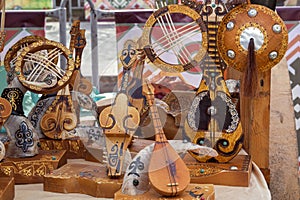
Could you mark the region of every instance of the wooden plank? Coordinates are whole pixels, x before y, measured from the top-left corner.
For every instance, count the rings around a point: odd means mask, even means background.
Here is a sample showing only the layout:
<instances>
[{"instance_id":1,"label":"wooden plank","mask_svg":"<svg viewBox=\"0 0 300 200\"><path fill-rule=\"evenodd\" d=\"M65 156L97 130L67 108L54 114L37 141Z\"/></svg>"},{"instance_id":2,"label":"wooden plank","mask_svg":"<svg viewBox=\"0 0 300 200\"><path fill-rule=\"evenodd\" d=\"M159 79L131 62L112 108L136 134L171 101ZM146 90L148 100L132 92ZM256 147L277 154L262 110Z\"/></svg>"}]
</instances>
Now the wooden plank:
<instances>
[{"instance_id":1,"label":"wooden plank","mask_svg":"<svg viewBox=\"0 0 300 200\"><path fill-rule=\"evenodd\" d=\"M267 169L269 168L269 135L270 113L270 84L271 71L265 72L257 72L257 81L256 86L253 91L255 91L253 95L243 94L242 89L240 95L240 99L241 107L240 105L241 113L241 120L243 129L245 136L245 150L251 155L253 160L260 168Z\"/></svg>"},{"instance_id":2,"label":"wooden plank","mask_svg":"<svg viewBox=\"0 0 300 200\"><path fill-rule=\"evenodd\" d=\"M145 193L144 194L132 196L123 194L120 189L117 193L115 193L114 199L117 200L127 200L131 199L138 200L143 200L147 199L156 200L166 199L171 200L214 200L215 198L215 193L214 186L211 184L189 184L187 188L184 193L179 196L165 198L161 196L156 192L152 189Z\"/></svg>"},{"instance_id":3,"label":"wooden plank","mask_svg":"<svg viewBox=\"0 0 300 200\"><path fill-rule=\"evenodd\" d=\"M241 88L240 95L240 116L243 130L244 134L244 148L248 154L252 156L252 159L259 167L264 173L265 177L269 177L269 138L270 126L269 128L270 120L270 102L271 80L271 71L265 72L258 72L256 86L254 94L251 96L243 93ZM228 68L225 74L225 79L233 79L242 81L242 73L232 68Z\"/></svg>"},{"instance_id":4,"label":"wooden plank","mask_svg":"<svg viewBox=\"0 0 300 200\"><path fill-rule=\"evenodd\" d=\"M66 151L64 150L58 151L60 150L50 150L48 151L40 151L39 154L33 157L19 158L7 158L0 163L0 169L1 173L11 177L15 177L15 183L19 184L36 183L40 183L44 181L44 175L51 172L66 163L66 159L64 156Z\"/></svg>"},{"instance_id":5,"label":"wooden plank","mask_svg":"<svg viewBox=\"0 0 300 200\"><path fill-rule=\"evenodd\" d=\"M110 179L107 175L106 169L106 165L102 164L96 165L81 164L75 163L69 163L58 169L53 171L53 173L45 175L44 180L44 190L46 191L64 193L80 193L90 195L95 197L110 198L114 198L114 193L118 191L121 187L123 179Z\"/></svg>"},{"instance_id":6,"label":"wooden plank","mask_svg":"<svg viewBox=\"0 0 300 200\"><path fill-rule=\"evenodd\" d=\"M184 161L190 171L191 183L220 185L233 186L248 187L250 182L250 178L252 170L252 163L251 156L247 155L238 155L230 161L226 163L201 163L197 161L188 154L184 157Z\"/></svg>"},{"instance_id":7,"label":"wooden plank","mask_svg":"<svg viewBox=\"0 0 300 200\"><path fill-rule=\"evenodd\" d=\"M0 200L13 200L15 195L14 182L14 178L12 177L0 177Z\"/></svg>"},{"instance_id":8,"label":"wooden plank","mask_svg":"<svg viewBox=\"0 0 300 200\"><path fill-rule=\"evenodd\" d=\"M270 118L270 169L271 173L270 180L270 188L273 200L290 199L300 199L299 189L298 168L299 166L297 157L298 155L297 136L295 128L295 120L294 113L288 68L286 60L284 58L278 65L272 68L271 91L271 100L270 105L271 109Z\"/></svg>"}]
</instances>

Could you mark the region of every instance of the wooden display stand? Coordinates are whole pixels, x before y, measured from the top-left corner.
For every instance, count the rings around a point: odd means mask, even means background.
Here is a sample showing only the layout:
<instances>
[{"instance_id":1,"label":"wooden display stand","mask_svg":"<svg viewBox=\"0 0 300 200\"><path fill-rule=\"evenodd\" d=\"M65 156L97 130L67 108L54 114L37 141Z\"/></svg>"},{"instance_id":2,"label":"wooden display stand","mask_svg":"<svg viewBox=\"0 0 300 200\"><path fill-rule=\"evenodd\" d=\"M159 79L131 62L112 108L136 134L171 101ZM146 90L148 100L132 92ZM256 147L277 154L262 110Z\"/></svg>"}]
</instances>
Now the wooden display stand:
<instances>
[{"instance_id":1,"label":"wooden display stand","mask_svg":"<svg viewBox=\"0 0 300 200\"><path fill-rule=\"evenodd\" d=\"M84 159L88 161L97 162L98 162L102 163L103 159L103 153L102 149L92 148L94 147L85 146L82 141L78 138L77 137L75 138L62 140L44 139L40 139L40 148L43 150L66 150L66 158L69 159Z\"/></svg>"},{"instance_id":2,"label":"wooden display stand","mask_svg":"<svg viewBox=\"0 0 300 200\"><path fill-rule=\"evenodd\" d=\"M264 72L257 72L257 82L254 94L251 96L247 96L241 92L240 97L240 107L241 119L243 130L245 136L244 143L244 148L248 154L252 156L253 161L257 164L264 175L267 183L270 183L269 155L269 146L270 104L271 82L271 70ZM225 77L229 79L242 80L242 73L232 68L227 68L227 77Z\"/></svg>"},{"instance_id":3,"label":"wooden display stand","mask_svg":"<svg viewBox=\"0 0 300 200\"><path fill-rule=\"evenodd\" d=\"M74 138L72 139L61 140L47 139L40 139L40 148L43 150L66 150L66 158L69 159L75 159L84 158L86 150L80 138Z\"/></svg>"},{"instance_id":4,"label":"wooden display stand","mask_svg":"<svg viewBox=\"0 0 300 200\"><path fill-rule=\"evenodd\" d=\"M0 200L13 200L15 195L14 182L14 178L12 177L0 177Z\"/></svg>"},{"instance_id":5,"label":"wooden display stand","mask_svg":"<svg viewBox=\"0 0 300 200\"><path fill-rule=\"evenodd\" d=\"M50 174L45 175L44 180L44 190L46 191L64 193L80 193L90 195L95 197L110 198L114 198L114 193L118 191L121 187L123 180L122 178L118 179L110 179L107 175L106 169L106 165L101 164L97 165L92 165L72 163L73 164L67 164L60 168L54 171Z\"/></svg>"},{"instance_id":6,"label":"wooden display stand","mask_svg":"<svg viewBox=\"0 0 300 200\"><path fill-rule=\"evenodd\" d=\"M141 195L131 196L123 194L120 189L117 193L115 193L114 199L117 200L126 200L130 199L141 200L149 199L154 200L162 200L160 199L169 200L213 200L215 199L215 195L214 186L211 184L189 184L189 185L183 194L180 195L175 197L163 197L151 188L147 193Z\"/></svg>"},{"instance_id":7,"label":"wooden display stand","mask_svg":"<svg viewBox=\"0 0 300 200\"><path fill-rule=\"evenodd\" d=\"M7 158L0 163L0 169L2 173L10 177L14 177L15 183L19 184L36 183L40 183L44 181L44 175L49 173L66 163L65 152L67 152L63 150L57 151L59 150L51 150L47 151L40 151L39 154L33 157L19 158Z\"/></svg>"},{"instance_id":8,"label":"wooden display stand","mask_svg":"<svg viewBox=\"0 0 300 200\"><path fill-rule=\"evenodd\" d=\"M250 178L252 170L252 165L251 156L247 155L238 155L230 161L226 163L201 163L197 161L188 154L187 154L184 159L185 162L190 171L191 183L202 183L219 185L234 186L238 186L247 187L249 186Z\"/></svg>"}]
</instances>

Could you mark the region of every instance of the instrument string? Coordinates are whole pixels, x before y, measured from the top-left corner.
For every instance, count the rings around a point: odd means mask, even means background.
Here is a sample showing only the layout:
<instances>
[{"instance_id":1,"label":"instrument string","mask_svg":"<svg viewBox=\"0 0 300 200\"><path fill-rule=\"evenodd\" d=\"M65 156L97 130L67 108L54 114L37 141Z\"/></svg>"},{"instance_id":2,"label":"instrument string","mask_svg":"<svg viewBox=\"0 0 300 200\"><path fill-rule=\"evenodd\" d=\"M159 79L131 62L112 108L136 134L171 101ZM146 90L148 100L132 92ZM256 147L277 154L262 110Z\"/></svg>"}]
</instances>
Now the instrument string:
<instances>
[{"instance_id":1,"label":"instrument string","mask_svg":"<svg viewBox=\"0 0 300 200\"><path fill-rule=\"evenodd\" d=\"M199 29L199 27L197 23L193 21L193 22L188 23L185 25L178 27L178 29L176 30L179 35L183 35L188 32L195 31ZM166 35L162 36L162 37L151 44L151 46L155 48L156 47L160 45L161 43L165 43L168 39L168 36L169 38L170 34L173 34L173 31L170 31L168 35ZM172 41L174 38L171 37ZM195 30L192 29L196 28L195 29Z\"/></svg>"},{"instance_id":2,"label":"instrument string","mask_svg":"<svg viewBox=\"0 0 300 200\"><path fill-rule=\"evenodd\" d=\"M196 35L200 33L196 32L198 30L193 30L195 31L192 31L179 38L174 40L174 41L172 42L176 44L171 44L170 46L169 44L162 46L167 48L163 48L157 51L157 54L160 55L164 53L172 48L176 45L178 44L174 42L181 42L188 38L194 37Z\"/></svg>"},{"instance_id":3,"label":"instrument string","mask_svg":"<svg viewBox=\"0 0 300 200\"><path fill-rule=\"evenodd\" d=\"M150 85L151 83L147 81L147 85L149 93L148 98L151 102L152 107L151 105L150 109L155 130L155 133L158 134L159 138L159 141L156 141L162 144L163 148L163 153L166 163L168 172L168 176L170 183L170 185L173 195L176 195L177 193L176 179L174 173L174 166L172 166L173 162L170 158L167 147L167 144L168 142L164 134L163 128L161 123L159 115L155 102L154 94L150 88Z\"/></svg>"},{"instance_id":4,"label":"instrument string","mask_svg":"<svg viewBox=\"0 0 300 200\"><path fill-rule=\"evenodd\" d=\"M157 21L159 25L160 26L162 31L165 36L167 36L167 44L165 45L173 44L174 44L174 40L173 42L170 35L168 32L168 30L166 26L162 16L159 16L157 19ZM178 56L179 54L179 50L177 46L177 45L178 44L172 46L172 50L176 53L174 54ZM181 57L177 58L180 60L181 60ZM158 4L157 5L158 7Z\"/></svg>"},{"instance_id":5,"label":"instrument string","mask_svg":"<svg viewBox=\"0 0 300 200\"><path fill-rule=\"evenodd\" d=\"M218 67L216 62L217 54L216 50L216 46L213 47L213 51L214 59L213 57L214 69L214 74L217 75L217 70L218 72L217 67ZM213 130L214 130L213 139L213 145L211 146L214 146L216 142L216 131L218 131L217 128L216 119L213 119L213 127L214 125ZM212 29L214 29L214 36L215 40L213 41L216 41L216 32L215 34L217 23L218 23L217 20L218 17L217 16L216 9L214 15L214 20ZM216 85L213 92L214 92L214 101L216 98L217 85L215 84ZM220 7L219 6L219 1L217 0L217 4L216 8ZM214 76L214 83L216 83L216 76ZM214 109L216 109L215 107Z\"/></svg>"},{"instance_id":6,"label":"instrument string","mask_svg":"<svg viewBox=\"0 0 300 200\"><path fill-rule=\"evenodd\" d=\"M176 29L172 18L169 12L167 12L165 17L168 24L170 28L170 31L171 29L173 33L174 31L174 35L176 39L180 38L180 36L177 31L177 29ZM183 53L186 59L186 62L180 64L187 64L189 60L192 60L191 54L190 54L185 45L181 42L177 43L179 44L179 50L182 49L182 53ZM167 6L166 2L164 2L164 6ZM161 3L163 4L162 1Z\"/></svg>"},{"instance_id":7,"label":"instrument string","mask_svg":"<svg viewBox=\"0 0 300 200\"><path fill-rule=\"evenodd\" d=\"M41 68L43 67L47 69L49 71L53 73L58 77L60 78L63 77L63 73L64 71L56 66L56 64L52 62L52 61L58 57L63 53L56 49L54 49L48 54L50 54L47 60L42 56L36 54L28 53L28 56L23 60L37 64L36 66L30 73L27 77L27 78L31 82L34 76L36 78L32 81L36 81L38 77L43 71Z\"/></svg>"}]
</instances>

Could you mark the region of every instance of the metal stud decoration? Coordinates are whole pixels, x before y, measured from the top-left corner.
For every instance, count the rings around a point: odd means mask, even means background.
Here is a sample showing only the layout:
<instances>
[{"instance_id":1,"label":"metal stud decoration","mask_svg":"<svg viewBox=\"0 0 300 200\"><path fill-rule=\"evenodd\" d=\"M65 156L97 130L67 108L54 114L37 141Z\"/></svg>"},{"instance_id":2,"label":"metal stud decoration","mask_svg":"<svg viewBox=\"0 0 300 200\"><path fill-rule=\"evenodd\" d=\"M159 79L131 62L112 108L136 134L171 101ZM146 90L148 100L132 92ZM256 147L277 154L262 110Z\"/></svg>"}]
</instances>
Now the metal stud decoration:
<instances>
[{"instance_id":1,"label":"metal stud decoration","mask_svg":"<svg viewBox=\"0 0 300 200\"><path fill-rule=\"evenodd\" d=\"M228 65L240 71L244 71L247 63L248 45L251 38L253 37L254 41L256 60L256 66L259 71L267 71L277 64L283 57L287 49L288 43L288 34L286 26L280 17L272 10L262 5L250 4L241 4L230 11L223 19L219 26L217 38L217 45L221 56Z\"/></svg>"}]
</instances>

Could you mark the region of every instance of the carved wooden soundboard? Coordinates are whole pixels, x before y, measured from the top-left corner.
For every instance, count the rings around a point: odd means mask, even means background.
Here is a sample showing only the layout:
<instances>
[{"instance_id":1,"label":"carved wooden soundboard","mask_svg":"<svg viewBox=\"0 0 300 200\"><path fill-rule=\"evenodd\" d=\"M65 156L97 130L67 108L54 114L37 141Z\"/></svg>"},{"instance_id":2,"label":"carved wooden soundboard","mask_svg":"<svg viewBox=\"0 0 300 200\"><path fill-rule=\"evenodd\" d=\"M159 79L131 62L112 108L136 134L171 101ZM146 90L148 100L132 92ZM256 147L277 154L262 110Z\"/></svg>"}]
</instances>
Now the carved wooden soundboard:
<instances>
[{"instance_id":1,"label":"carved wooden soundboard","mask_svg":"<svg viewBox=\"0 0 300 200\"><path fill-rule=\"evenodd\" d=\"M15 195L14 182L14 178L12 177L0 177L0 200L13 200Z\"/></svg>"},{"instance_id":2,"label":"carved wooden soundboard","mask_svg":"<svg viewBox=\"0 0 300 200\"><path fill-rule=\"evenodd\" d=\"M102 164L93 165L85 164L74 163L70 163L65 165L59 169L55 170L50 174L45 175L44 180L44 190L46 191L64 193L78 193L87 194L95 197L110 198L114 198L114 193L118 191L121 187L123 179L111 179L107 176L106 169L106 165Z\"/></svg>"},{"instance_id":3,"label":"carved wooden soundboard","mask_svg":"<svg viewBox=\"0 0 300 200\"><path fill-rule=\"evenodd\" d=\"M66 150L50 150L48 151L40 151L39 154L33 157L19 158L7 158L0 163L0 173L10 177L14 177L15 183L19 184L36 183L42 183L44 180L44 175L52 171L65 164L66 162L65 154Z\"/></svg>"},{"instance_id":4,"label":"carved wooden soundboard","mask_svg":"<svg viewBox=\"0 0 300 200\"><path fill-rule=\"evenodd\" d=\"M116 192L114 198L116 200L129 200L127 199L143 200L147 199L156 200L166 199L171 200L214 200L215 198L215 193L214 186L211 184L189 184L186 190L180 196L164 198L152 189L151 189L147 192L141 195L132 196L126 195L125 195L120 191Z\"/></svg>"}]
</instances>

